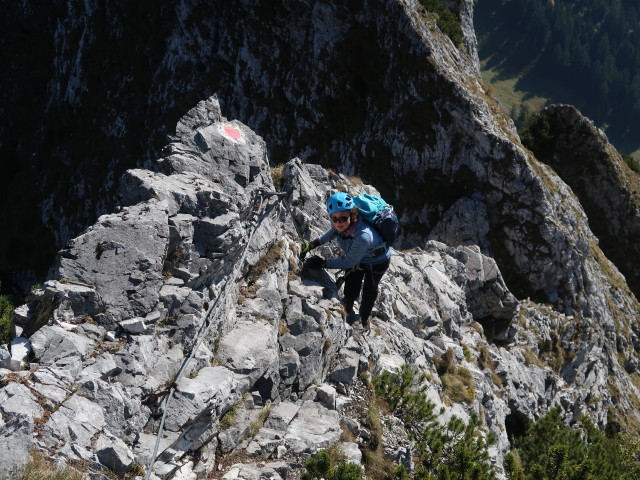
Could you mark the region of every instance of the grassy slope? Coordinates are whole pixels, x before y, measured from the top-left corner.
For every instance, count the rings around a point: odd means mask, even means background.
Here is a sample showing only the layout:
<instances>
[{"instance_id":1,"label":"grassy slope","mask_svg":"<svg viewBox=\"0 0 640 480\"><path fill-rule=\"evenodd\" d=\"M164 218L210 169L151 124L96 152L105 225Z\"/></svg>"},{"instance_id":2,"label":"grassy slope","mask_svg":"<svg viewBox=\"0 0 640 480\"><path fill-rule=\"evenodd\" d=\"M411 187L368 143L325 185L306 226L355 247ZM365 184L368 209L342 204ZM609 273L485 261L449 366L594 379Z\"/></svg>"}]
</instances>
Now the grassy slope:
<instances>
[{"instance_id":1,"label":"grassy slope","mask_svg":"<svg viewBox=\"0 0 640 480\"><path fill-rule=\"evenodd\" d=\"M490 91L506 108L510 113L514 109L519 110L523 104L532 112L538 111L548 103L552 103L554 99L545 97L529 92L525 91L520 88L520 78L517 76L507 78L495 68L489 67L491 63L490 58L481 59L481 74L483 83ZM631 154L636 159L640 162L640 148Z\"/></svg>"},{"instance_id":2,"label":"grassy slope","mask_svg":"<svg viewBox=\"0 0 640 480\"><path fill-rule=\"evenodd\" d=\"M483 84L487 87L490 87L491 91L510 112L514 107L518 110L523 103L532 111L538 111L545 105L548 99L525 92L517 88L519 77L507 78L502 77L499 72L491 68L487 67L488 60L481 61L481 72Z\"/></svg>"}]
</instances>

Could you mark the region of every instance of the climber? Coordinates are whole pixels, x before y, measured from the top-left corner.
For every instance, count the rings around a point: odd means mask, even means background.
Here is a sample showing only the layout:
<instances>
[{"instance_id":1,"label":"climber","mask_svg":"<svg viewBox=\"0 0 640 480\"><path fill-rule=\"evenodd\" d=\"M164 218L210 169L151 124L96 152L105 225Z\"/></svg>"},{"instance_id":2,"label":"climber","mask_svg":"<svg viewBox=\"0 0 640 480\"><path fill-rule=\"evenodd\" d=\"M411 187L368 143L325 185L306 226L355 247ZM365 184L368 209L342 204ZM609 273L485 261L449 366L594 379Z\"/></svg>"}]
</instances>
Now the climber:
<instances>
[{"instance_id":1,"label":"climber","mask_svg":"<svg viewBox=\"0 0 640 480\"><path fill-rule=\"evenodd\" d=\"M307 259L303 265L307 268L316 269L325 268L346 270L344 282L344 297L342 301L347 313L347 322L352 325L360 319L365 329L369 329L369 318L378 293L378 285L390 264L391 248L387 246L377 230L359 217L359 213L352 196L344 192L337 192L327 200L327 210L333 227L311 242L302 242L301 251L303 256L311 250L336 238L338 244L345 253L343 257L325 259L316 255ZM354 303L362 290L362 296L358 315L353 310Z\"/></svg>"}]
</instances>

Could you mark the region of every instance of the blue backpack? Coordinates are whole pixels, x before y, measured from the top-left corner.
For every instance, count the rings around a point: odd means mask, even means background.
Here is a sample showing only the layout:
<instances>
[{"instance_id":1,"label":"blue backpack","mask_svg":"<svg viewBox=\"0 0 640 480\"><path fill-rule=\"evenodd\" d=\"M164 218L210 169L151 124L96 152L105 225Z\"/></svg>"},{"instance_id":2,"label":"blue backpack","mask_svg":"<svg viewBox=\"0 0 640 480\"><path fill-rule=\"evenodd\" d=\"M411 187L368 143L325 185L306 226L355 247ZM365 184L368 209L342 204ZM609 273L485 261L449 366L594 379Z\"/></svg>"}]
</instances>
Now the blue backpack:
<instances>
[{"instance_id":1,"label":"blue backpack","mask_svg":"<svg viewBox=\"0 0 640 480\"><path fill-rule=\"evenodd\" d=\"M399 223L392 206L387 204L382 198L376 195L366 194L362 194L353 198L354 203L357 207L362 218L376 229L380 234L387 246L391 247L397 239Z\"/></svg>"}]
</instances>

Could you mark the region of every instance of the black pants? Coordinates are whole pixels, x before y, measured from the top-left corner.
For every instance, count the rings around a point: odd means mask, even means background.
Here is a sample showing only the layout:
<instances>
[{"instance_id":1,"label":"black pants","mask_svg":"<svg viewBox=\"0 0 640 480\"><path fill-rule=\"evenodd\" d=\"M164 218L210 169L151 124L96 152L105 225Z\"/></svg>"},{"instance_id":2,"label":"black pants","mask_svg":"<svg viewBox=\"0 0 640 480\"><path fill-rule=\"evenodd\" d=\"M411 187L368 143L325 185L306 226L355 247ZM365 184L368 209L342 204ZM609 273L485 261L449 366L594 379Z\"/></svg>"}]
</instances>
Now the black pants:
<instances>
[{"instance_id":1,"label":"black pants","mask_svg":"<svg viewBox=\"0 0 640 480\"><path fill-rule=\"evenodd\" d=\"M348 311L352 310L354 303L362 291L359 313L363 322L367 321L369 317L378 294L378 286L383 276L387 270L390 264L390 259L384 262L373 265L360 265L359 269L353 271L346 276L344 288L344 303Z\"/></svg>"}]
</instances>

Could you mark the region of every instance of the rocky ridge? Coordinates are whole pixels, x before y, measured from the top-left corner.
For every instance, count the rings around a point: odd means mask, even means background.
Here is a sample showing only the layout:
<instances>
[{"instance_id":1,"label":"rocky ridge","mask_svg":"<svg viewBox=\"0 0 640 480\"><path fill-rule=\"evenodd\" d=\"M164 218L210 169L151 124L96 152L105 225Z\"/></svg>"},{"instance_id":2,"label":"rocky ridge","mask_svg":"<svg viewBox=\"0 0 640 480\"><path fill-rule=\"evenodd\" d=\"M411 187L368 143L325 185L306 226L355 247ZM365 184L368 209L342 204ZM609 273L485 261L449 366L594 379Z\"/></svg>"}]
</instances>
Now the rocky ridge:
<instances>
[{"instance_id":1,"label":"rocky ridge","mask_svg":"<svg viewBox=\"0 0 640 480\"><path fill-rule=\"evenodd\" d=\"M403 225L403 246L424 248L429 238L453 245L478 245L484 253L495 259L515 296L552 304L564 313L592 316L608 304L602 289L590 289L584 272L599 269L594 239L579 204L562 183L521 146L513 123L480 84L472 18L472 0L446 2L460 17L464 35L462 45L455 45L438 29L436 15L425 10L419 0L374 0L366 2L276 2L266 11L257 4L231 0L216 10L201 0L182 0L172 9L140 2L113 11L94 1L60 5L51 12L25 2L16 13L15 25L27 20L42 22L42 31L49 32L54 24L50 82L29 91L52 91L45 101L35 101L38 113L46 102L47 114L42 117L41 134L26 134L42 141L22 164L33 166L0 192L46 192L35 207L25 199L19 203L38 212L15 215L12 199L0 203L9 234L0 239L12 243L0 249L2 265L11 266L21 257L23 267L55 245L59 248L116 203L118 179L127 169L148 164L162 145L169 125L199 100L217 92L228 116L242 120L265 139L272 157L280 164L294 157L365 178L395 204ZM22 235L23 218L41 218L48 234ZM16 123L31 101L24 99L6 117ZM9 136L27 144L23 136L31 127L20 123ZM15 92L20 81L16 80L5 92ZM31 239L43 239L47 246L36 246ZM101 65L87 59L104 58ZM42 173L35 180L31 170ZM35 181L39 188L26 188Z\"/></svg>"},{"instance_id":2,"label":"rocky ridge","mask_svg":"<svg viewBox=\"0 0 640 480\"><path fill-rule=\"evenodd\" d=\"M551 105L540 112L536 124L530 127L536 138L533 148L535 156L552 167L571 188L579 199L589 219L590 226L600 240L600 246L605 253L618 267L624 275L628 284L636 296L640 293L640 273L636 267L640 246L640 200L637 195L640 190L638 175L627 166L618 151L609 144L605 134L571 105Z\"/></svg>"},{"instance_id":3,"label":"rocky ridge","mask_svg":"<svg viewBox=\"0 0 640 480\"><path fill-rule=\"evenodd\" d=\"M204 0L181 0L169 6L146 0L114 7L95 0L83 2L52 1L45 9L37 2L26 0L2 18L10 67L0 81L0 99L7 122L0 129L2 157L6 174L0 178L0 216L9 234L0 238L0 275L29 268L45 274L57 250L114 207L119 178L126 170L153 163L176 121L197 102L217 92L229 117L241 119L266 140L272 157L282 163L293 157L364 176L390 196L405 175L422 178L421 165L438 166L427 157L447 153L450 148L449 125L465 117L471 99L459 97L467 84L479 92L476 45L472 19L474 0L446 1L452 11L459 12L465 38L459 49L437 28L435 15L427 13L418 0L376 0L360 2L274 1L268 9L258 3L234 0L215 6ZM401 211L407 207L402 196L394 200ZM406 158L406 162L387 162L391 156ZM19 213L12 205L21 204Z\"/></svg>"},{"instance_id":4,"label":"rocky ridge","mask_svg":"<svg viewBox=\"0 0 640 480\"><path fill-rule=\"evenodd\" d=\"M105 469L130 476L147 468L155 456L151 478L296 479L306 459L319 449L337 445L351 462L360 463L371 433L361 407L367 394L361 380L408 363L427 373L429 398L444 409L443 419L455 415L466 420L473 411L480 416L484 432L498 438L490 453L500 477L502 456L509 450L509 436L559 404L570 422L587 413L602 427L611 421L613 411L633 418L637 391L630 378L637 366L637 338L614 313L623 311L634 299L615 270L603 257L601 270L586 261L591 288L610 290L608 309L590 299L595 316L573 316L530 300L518 301L507 287L496 262L477 246L431 240L423 247L396 251L382 286L371 331L346 325L333 272L300 271L298 243L328 227L323 200L332 189L345 188L356 194L377 191L357 180L296 159L287 162L275 184L264 141L240 121L225 119L214 96L187 112L155 168L128 170L120 183L120 211L103 216L59 253L52 278L35 294L35 301L15 309L16 337L9 348L0 349L3 367L0 393L2 472L5 476L25 463L32 448L68 465L84 462L91 478L106 478ZM452 398L437 371L435 362L451 350L454 364L470 373L469 399ZM383 441L386 453L400 463L411 451L411 442L390 426L403 424L388 413ZM602 271L616 277L617 293L608 288ZM557 189L571 199L570 191L550 172Z\"/></svg>"},{"instance_id":5,"label":"rocky ridge","mask_svg":"<svg viewBox=\"0 0 640 480\"><path fill-rule=\"evenodd\" d=\"M2 367L0 437L3 443L2 474L23 464L32 446L68 463L83 460L98 479L103 468L133 474L150 463L165 399L173 395L153 472L159 477L294 478L307 455L336 442L357 463L371 434L359 406L367 401L361 379L408 362L428 373L430 398L452 415L480 414L484 430L498 437L491 456L499 469L510 436L557 404L563 407L568 424L587 412L599 426L621 423L634 428L638 421L638 302L609 256L632 281L623 263L633 264L633 248L621 262L605 248L609 241L594 225L588 200L563 172L559 144L548 158L523 149L512 122L480 84L471 18L472 0L448 2L461 12L465 46L454 46L416 0L356 2L275 2L268 12L243 2L226 2L218 12L198 0L183 0L166 24L166 9L131 7L105 16L111 24L95 23L104 13L98 3L64 4L68 14L56 26L56 58L48 114L59 121L43 143L71 118L79 143L66 135L53 154L28 157L49 179L68 178L75 184L72 194L49 191L41 213L58 238L66 241L93 209L106 211L106 199L116 190L119 205L62 248L49 281L35 293L35 301L15 310L16 339L0 352ZM298 270L297 242L327 226L322 202L328 190L342 186L356 193L375 190L354 178L335 173L313 163L365 178L395 204L403 222L402 245L383 284L374 328L367 334L343 324L332 274L313 275ZM101 29L125 38L132 24L141 29L143 50L102 58L118 72L116 58L134 56L150 83L141 83L135 68L126 83L100 85L100 102L92 96L92 80L109 81L84 61L103 48ZM605 154L595 162L618 172L614 150L603 134L575 111L560 107L562 138ZM473 379L469 402L451 400L434 365L448 350ZM185 115L158 162L149 162L148 147L190 98L207 98L215 87L232 122L224 118L217 98L209 98ZM616 206L634 198L633 188L616 190L630 178L625 171L606 185L607 201ZM412 445L391 427L383 438L388 455L406 459ZM73 165L73 151L96 155L89 172ZM266 151L286 165L275 189ZM162 49L147 43L148 24L163 33ZM89 135L87 119L104 118L99 141ZM615 231L632 240L634 223ZM48 171L59 153L63 172ZM122 136L143 124L145 135ZM43 13L23 2L24 11ZM623 224L614 214L611 225Z\"/></svg>"}]
</instances>

